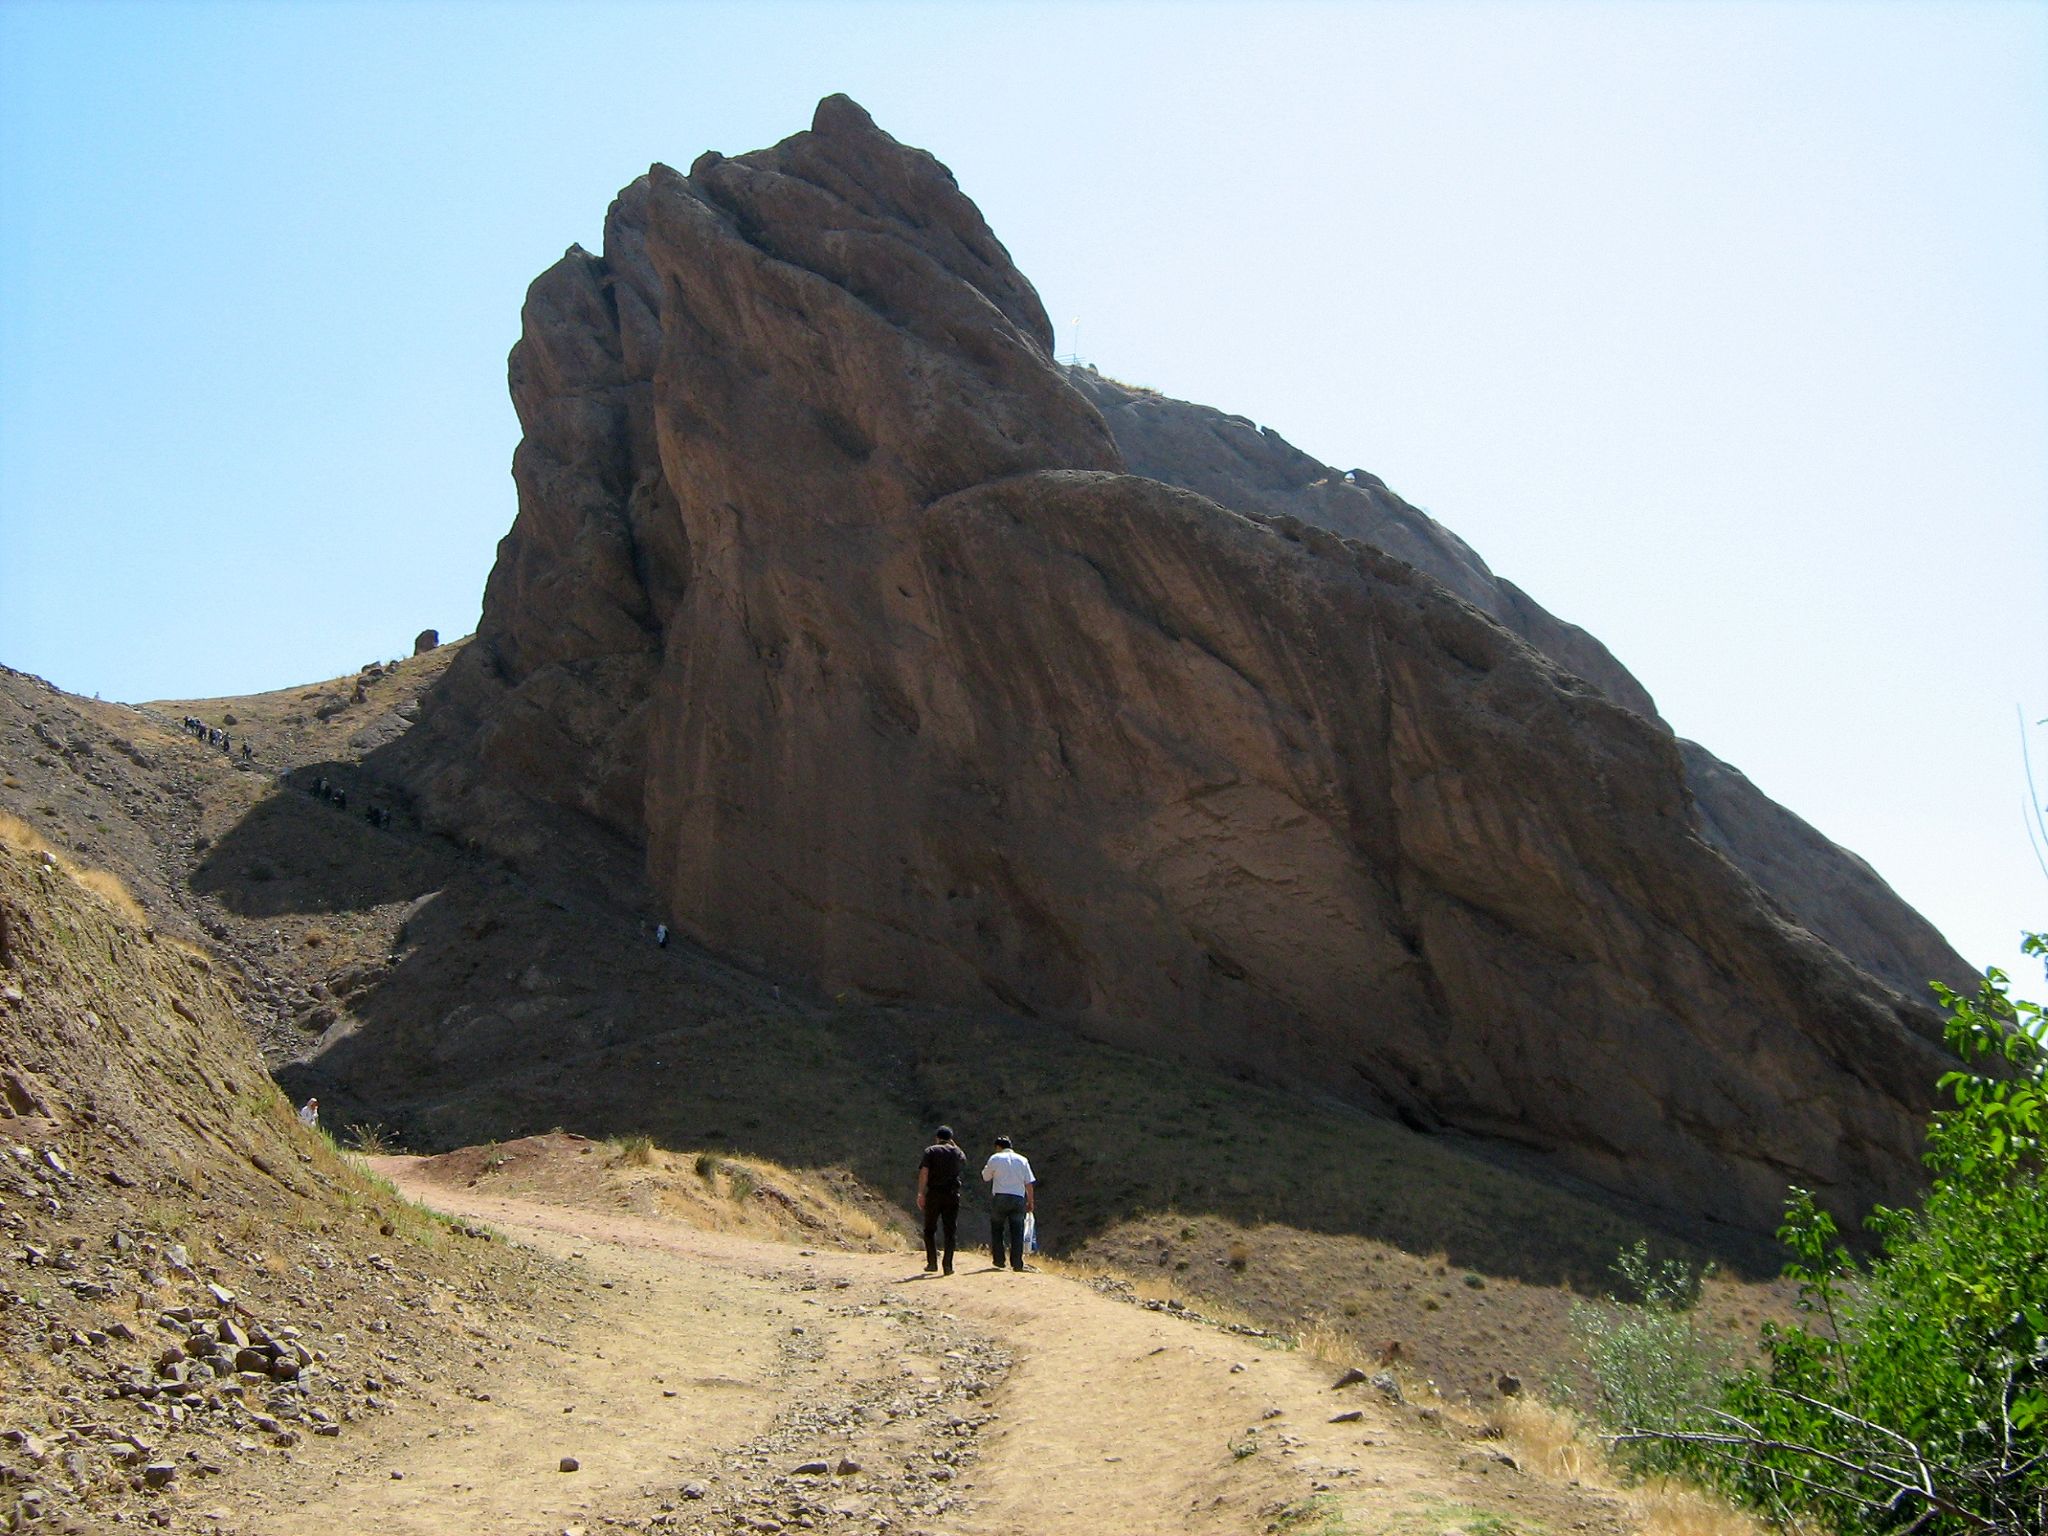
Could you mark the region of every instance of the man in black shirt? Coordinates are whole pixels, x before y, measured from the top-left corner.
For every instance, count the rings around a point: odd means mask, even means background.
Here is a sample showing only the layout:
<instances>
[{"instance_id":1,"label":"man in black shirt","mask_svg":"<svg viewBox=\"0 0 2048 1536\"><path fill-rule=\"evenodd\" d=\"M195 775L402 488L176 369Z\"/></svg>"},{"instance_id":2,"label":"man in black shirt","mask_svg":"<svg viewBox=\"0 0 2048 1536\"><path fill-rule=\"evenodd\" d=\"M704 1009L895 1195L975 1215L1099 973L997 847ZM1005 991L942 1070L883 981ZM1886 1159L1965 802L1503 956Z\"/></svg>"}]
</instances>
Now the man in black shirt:
<instances>
[{"instance_id":1,"label":"man in black shirt","mask_svg":"<svg viewBox=\"0 0 2048 1536\"><path fill-rule=\"evenodd\" d=\"M923 1216L927 1274L939 1270L937 1229L943 1225L945 1274L953 1274L956 1229L959 1209L960 1181L965 1159L948 1125L936 1129L934 1143L925 1149L919 1164L917 1206Z\"/></svg>"}]
</instances>

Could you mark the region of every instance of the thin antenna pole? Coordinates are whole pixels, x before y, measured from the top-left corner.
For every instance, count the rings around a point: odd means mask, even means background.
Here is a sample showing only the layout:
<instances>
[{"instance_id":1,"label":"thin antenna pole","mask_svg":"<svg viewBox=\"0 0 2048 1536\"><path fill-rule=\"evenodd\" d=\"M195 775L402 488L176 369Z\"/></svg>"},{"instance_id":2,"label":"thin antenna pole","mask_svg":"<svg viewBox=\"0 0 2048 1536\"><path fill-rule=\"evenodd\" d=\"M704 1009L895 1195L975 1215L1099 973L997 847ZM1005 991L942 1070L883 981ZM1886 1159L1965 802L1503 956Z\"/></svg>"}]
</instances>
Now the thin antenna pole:
<instances>
[{"instance_id":1,"label":"thin antenna pole","mask_svg":"<svg viewBox=\"0 0 2048 1536\"><path fill-rule=\"evenodd\" d=\"M2032 769L2024 710L2016 704L2023 768L2026 784L2026 799L2027 813L2025 821L2029 841L2044 875L2048 878L2048 849L2044 849L2044 844L2048 844L2048 822L2043 822L2043 807ZM2037 842L2037 827L2041 838Z\"/></svg>"}]
</instances>

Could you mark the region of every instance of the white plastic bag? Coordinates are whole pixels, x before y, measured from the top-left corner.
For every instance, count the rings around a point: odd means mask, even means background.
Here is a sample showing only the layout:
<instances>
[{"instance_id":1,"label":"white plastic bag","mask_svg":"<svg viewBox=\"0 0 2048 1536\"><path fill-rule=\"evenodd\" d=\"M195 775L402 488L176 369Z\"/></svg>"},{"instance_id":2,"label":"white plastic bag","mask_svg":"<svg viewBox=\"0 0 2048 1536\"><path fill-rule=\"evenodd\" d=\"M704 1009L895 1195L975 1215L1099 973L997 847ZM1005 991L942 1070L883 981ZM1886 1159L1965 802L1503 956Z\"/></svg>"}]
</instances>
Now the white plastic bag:
<instances>
[{"instance_id":1,"label":"white plastic bag","mask_svg":"<svg viewBox=\"0 0 2048 1536\"><path fill-rule=\"evenodd\" d=\"M1023 1236L1024 1250L1028 1253L1035 1254L1039 1251L1038 1246L1035 1216L1035 1212L1027 1212L1024 1219Z\"/></svg>"}]
</instances>

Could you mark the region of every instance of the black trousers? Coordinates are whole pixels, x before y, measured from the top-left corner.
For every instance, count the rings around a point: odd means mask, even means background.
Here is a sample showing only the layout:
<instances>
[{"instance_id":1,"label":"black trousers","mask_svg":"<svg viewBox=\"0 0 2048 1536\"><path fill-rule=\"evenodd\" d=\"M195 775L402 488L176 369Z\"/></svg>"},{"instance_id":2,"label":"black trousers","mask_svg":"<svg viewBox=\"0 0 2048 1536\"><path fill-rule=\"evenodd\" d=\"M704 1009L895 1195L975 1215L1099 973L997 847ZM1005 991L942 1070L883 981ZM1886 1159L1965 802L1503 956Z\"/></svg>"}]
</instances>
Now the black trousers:
<instances>
[{"instance_id":1,"label":"black trousers","mask_svg":"<svg viewBox=\"0 0 2048 1536\"><path fill-rule=\"evenodd\" d=\"M953 1267L959 1206L957 1198L947 1202L936 1200L927 1195L923 1216L923 1227L927 1264L927 1269L936 1266L939 1261L937 1242L938 1228L943 1227L945 1268L949 1270Z\"/></svg>"},{"instance_id":2,"label":"black trousers","mask_svg":"<svg viewBox=\"0 0 2048 1536\"><path fill-rule=\"evenodd\" d=\"M991 1216L991 1248L993 1262L998 1269L1004 1267L1006 1238L1010 1266L1017 1271L1025 1268L1023 1236L1027 1202L1024 1196L996 1194L992 1197Z\"/></svg>"}]
</instances>

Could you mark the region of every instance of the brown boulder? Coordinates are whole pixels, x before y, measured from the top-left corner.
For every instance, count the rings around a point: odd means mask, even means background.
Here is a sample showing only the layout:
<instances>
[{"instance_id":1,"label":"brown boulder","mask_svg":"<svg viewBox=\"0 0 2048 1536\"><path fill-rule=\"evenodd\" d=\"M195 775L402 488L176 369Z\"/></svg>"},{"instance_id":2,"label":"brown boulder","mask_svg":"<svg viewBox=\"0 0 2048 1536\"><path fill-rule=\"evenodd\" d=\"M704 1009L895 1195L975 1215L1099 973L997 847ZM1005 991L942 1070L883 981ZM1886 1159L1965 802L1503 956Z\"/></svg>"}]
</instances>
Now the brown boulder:
<instances>
[{"instance_id":1,"label":"brown boulder","mask_svg":"<svg viewBox=\"0 0 2048 1536\"><path fill-rule=\"evenodd\" d=\"M517 857L582 836L636 841L672 922L700 940L824 987L1034 1013L1154 1052L1185 1055L1542 1152L1559 1168L1673 1211L1764 1229L1794 1180L1847 1207L1908 1190L1937 1057L1929 1019L1793 920L1703 834L1682 749L1598 642L1536 610L1453 537L1364 475L1343 476L1226 417L1207 469L1153 456L1108 394L1056 366L1042 306L945 169L832 97L809 131L761 153L649 171L612 205L602 258L574 249L531 289L510 377L525 435L514 464L521 508L490 580L481 627L397 752L430 812ZM1303 517L1288 484L1314 468L1320 480L1326 515Z\"/></svg>"}]
</instances>

